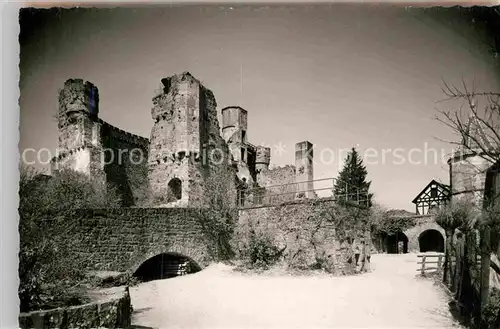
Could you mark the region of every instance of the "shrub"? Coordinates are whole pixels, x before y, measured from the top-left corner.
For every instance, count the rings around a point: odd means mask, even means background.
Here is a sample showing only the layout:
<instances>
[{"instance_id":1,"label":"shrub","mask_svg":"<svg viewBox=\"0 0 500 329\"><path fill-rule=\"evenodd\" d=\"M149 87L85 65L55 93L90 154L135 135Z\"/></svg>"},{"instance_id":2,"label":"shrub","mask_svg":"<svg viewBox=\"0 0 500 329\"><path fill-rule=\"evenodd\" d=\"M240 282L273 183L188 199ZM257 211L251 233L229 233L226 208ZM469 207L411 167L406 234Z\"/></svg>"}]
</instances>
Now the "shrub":
<instances>
[{"instance_id":1,"label":"shrub","mask_svg":"<svg viewBox=\"0 0 500 329\"><path fill-rule=\"evenodd\" d=\"M70 244L76 242L65 239L65 232L72 229L74 223L69 218L74 210L78 208L93 208L114 207L120 205L120 200L117 196L116 190L97 179L92 179L82 174L68 170L61 171L53 177L39 174L36 170L28 167L21 167L19 193L20 197L19 212L20 216L19 229L20 236L19 271L20 284L19 289L20 306L21 312L78 304L86 301L83 291L86 283L83 270L85 259L78 259L70 253Z\"/></svg>"},{"instance_id":2,"label":"shrub","mask_svg":"<svg viewBox=\"0 0 500 329\"><path fill-rule=\"evenodd\" d=\"M494 329L500 327L500 290L493 288L490 293L488 304L484 307L482 313L481 312L482 318L482 323L481 328L488 329Z\"/></svg>"},{"instance_id":3,"label":"shrub","mask_svg":"<svg viewBox=\"0 0 500 329\"><path fill-rule=\"evenodd\" d=\"M251 230L248 245L242 253L246 257L247 265L252 268L267 268L277 263L279 260L284 250L280 250L273 242L271 238L267 235L263 234L258 234L253 230Z\"/></svg>"}]
</instances>

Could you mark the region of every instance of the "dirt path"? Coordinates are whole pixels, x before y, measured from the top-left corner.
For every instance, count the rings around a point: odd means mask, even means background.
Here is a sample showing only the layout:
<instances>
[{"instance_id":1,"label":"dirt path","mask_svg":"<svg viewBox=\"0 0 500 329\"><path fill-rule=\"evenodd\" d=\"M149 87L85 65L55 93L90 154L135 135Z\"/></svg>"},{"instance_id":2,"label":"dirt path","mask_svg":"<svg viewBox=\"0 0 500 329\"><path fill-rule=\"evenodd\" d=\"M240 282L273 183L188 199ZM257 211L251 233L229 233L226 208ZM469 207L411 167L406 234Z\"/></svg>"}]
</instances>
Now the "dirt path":
<instances>
[{"instance_id":1,"label":"dirt path","mask_svg":"<svg viewBox=\"0 0 500 329\"><path fill-rule=\"evenodd\" d=\"M220 265L212 266L199 273L182 277L145 283L131 289L132 303L135 311L133 323L137 325L158 328L309 328L392 328L396 329L409 328L445 329L456 328L448 312L445 295L429 281L415 278L417 266L417 258L415 254L404 255L373 255L372 260L372 273L348 277L333 277L322 275L305 277L249 275L232 272L230 268Z\"/></svg>"}]
</instances>

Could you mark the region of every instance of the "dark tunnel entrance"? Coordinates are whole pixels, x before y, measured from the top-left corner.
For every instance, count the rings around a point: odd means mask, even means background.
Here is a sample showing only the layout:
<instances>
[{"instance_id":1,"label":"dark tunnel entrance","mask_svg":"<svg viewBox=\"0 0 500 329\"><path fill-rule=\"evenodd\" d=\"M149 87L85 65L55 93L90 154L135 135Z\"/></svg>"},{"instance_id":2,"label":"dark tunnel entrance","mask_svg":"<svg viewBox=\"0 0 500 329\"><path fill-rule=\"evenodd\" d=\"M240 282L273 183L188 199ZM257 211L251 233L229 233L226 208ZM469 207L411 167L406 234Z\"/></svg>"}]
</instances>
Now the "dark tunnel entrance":
<instances>
[{"instance_id":1,"label":"dark tunnel entrance","mask_svg":"<svg viewBox=\"0 0 500 329\"><path fill-rule=\"evenodd\" d=\"M438 252L444 252L444 239L442 235L439 231L433 229L429 229L421 233L418 240L419 244L420 252L427 252L431 251Z\"/></svg>"},{"instance_id":2,"label":"dark tunnel entrance","mask_svg":"<svg viewBox=\"0 0 500 329\"><path fill-rule=\"evenodd\" d=\"M142 263L134 273L133 276L142 282L171 278L178 276L195 273L201 270L200 266L190 259L179 254L169 253L162 253L151 258Z\"/></svg>"},{"instance_id":3,"label":"dark tunnel entrance","mask_svg":"<svg viewBox=\"0 0 500 329\"><path fill-rule=\"evenodd\" d=\"M393 254L408 253L408 239L406 235L401 232L397 232L389 235L387 233L383 238L383 243L384 251L387 253Z\"/></svg>"}]
</instances>

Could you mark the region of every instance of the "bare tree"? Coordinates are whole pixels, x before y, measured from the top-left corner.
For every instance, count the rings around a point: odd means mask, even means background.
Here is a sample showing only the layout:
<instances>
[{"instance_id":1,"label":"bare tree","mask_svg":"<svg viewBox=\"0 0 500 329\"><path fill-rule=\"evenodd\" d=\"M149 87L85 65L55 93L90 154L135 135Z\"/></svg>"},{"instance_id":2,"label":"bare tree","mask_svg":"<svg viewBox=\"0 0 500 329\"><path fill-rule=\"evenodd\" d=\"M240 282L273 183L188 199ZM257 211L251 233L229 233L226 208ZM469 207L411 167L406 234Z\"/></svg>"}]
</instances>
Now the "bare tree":
<instances>
[{"instance_id":1,"label":"bare tree","mask_svg":"<svg viewBox=\"0 0 500 329\"><path fill-rule=\"evenodd\" d=\"M436 223L445 230L446 240L445 257L443 278L443 282L450 284L453 290L456 283L456 273L451 266L451 261L453 245L453 238L455 230L458 229L465 231L469 230L473 225L474 218L473 214L474 208L471 204L465 201L460 201L439 209L436 215Z\"/></svg>"},{"instance_id":2,"label":"bare tree","mask_svg":"<svg viewBox=\"0 0 500 329\"><path fill-rule=\"evenodd\" d=\"M465 152L479 156L485 160L492 164L496 163L500 161L500 93L496 92L479 92L475 91L475 83L473 82L471 87L467 86L466 82L462 80L462 86L458 87L454 85L450 85L444 82L442 90L446 97L442 102L449 101L459 101L462 103L458 109L444 110L439 110L436 119L461 137L461 141L445 141L451 144L458 146ZM483 101L485 106L481 106Z\"/></svg>"},{"instance_id":3,"label":"bare tree","mask_svg":"<svg viewBox=\"0 0 500 329\"><path fill-rule=\"evenodd\" d=\"M450 85L444 82L442 90L446 97L443 101L461 102L460 107L449 110L438 110L437 120L449 128L462 139L458 141L447 141L459 147L453 157L459 156L477 169L479 173L484 173L500 162L500 92L477 92L475 82L469 87L463 79L461 87ZM491 247L491 229L495 216L488 215L488 209L484 205L493 203L498 197L498 191L488 191L488 200L478 200L478 206L484 215L478 217L476 226L480 234L481 269L480 290L480 309L484 308L488 304L489 292L489 282ZM467 160L469 156L478 157L484 160L482 165L478 166L474 163Z\"/></svg>"}]
</instances>

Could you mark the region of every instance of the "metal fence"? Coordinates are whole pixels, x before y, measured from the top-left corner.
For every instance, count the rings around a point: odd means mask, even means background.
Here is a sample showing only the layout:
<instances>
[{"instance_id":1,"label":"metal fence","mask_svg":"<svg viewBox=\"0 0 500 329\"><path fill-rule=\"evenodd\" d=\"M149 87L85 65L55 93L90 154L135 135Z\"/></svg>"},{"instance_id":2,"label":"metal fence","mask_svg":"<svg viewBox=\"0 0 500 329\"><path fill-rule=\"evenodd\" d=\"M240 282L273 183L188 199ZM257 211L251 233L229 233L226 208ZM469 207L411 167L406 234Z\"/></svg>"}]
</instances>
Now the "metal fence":
<instances>
[{"instance_id":1,"label":"metal fence","mask_svg":"<svg viewBox=\"0 0 500 329\"><path fill-rule=\"evenodd\" d=\"M261 187L241 189L238 192L238 207L272 206L280 204L284 202L307 199L328 198L339 201L341 200L361 205L368 205L369 199L368 193L348 184L342 185L338 179L332 177L321 179L313 180L276 185L265 186ZM338 184L340 193L334 194L336 184Z\"/></svg>"}]
</instances>

